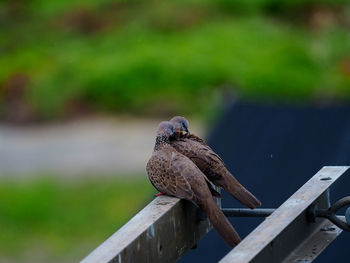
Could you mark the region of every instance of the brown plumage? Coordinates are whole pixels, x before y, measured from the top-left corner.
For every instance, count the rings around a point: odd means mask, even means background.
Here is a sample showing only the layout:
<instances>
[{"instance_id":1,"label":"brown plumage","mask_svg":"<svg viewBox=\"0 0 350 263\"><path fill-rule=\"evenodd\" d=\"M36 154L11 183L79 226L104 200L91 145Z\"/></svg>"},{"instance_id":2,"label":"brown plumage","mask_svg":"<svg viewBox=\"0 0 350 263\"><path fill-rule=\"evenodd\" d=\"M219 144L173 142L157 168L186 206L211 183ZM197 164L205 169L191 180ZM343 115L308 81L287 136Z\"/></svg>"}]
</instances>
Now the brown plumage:
<instances>
[{"instance_id":1,"label":"brown plumage","mask_svg":"<svg viewBox=\"0 0 350 263\"><path fill-rule=\"evenodd\" d=\"M200 207L207 216L214 227L228 245L234 247L241 239L214 200L211 191L215 191L210 184L205 176L193 162L188 158L175 150L169 143L169 138L174 135L174 126L169 122L161 122L158 127L156 141L152 156L148 162L146 167L149 179L154 187L162 193L191 201Z\"/></svg>"},{"instance_id":2,"label":"brown plumage","mask_svg":"<svg viewBox=\"0 0 350 263\"><path fill-rule=\"evenodd\" d=\"M261 205L261 202L252 194L239 183L226 167L223 161L202 139L188 132L188 121L183 117L177 116L170 120L175 128L175 135L170 143L176 150L191 159L207 177L212 182L217 186L221 187L229 193L240 202L246 206L253 209Z\"/></svg>"}]
</instances>

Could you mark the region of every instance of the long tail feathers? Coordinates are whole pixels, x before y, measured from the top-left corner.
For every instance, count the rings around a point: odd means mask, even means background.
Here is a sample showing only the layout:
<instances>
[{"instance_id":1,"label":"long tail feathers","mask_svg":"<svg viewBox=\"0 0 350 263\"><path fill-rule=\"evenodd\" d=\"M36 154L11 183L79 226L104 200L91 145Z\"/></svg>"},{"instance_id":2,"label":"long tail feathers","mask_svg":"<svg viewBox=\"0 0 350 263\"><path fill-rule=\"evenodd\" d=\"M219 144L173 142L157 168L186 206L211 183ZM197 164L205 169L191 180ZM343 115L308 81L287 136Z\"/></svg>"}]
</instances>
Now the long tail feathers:
<instances>
[{"instance_id":1,"label":"long tail feathers","mask_svg":"<svg viewBox=\"0 0 350 263\"><path fill-rule=\"evenodd\" d=\"M252 209L253 209L261 205L261 202L252 194L246 189L230 174L229 174L225 176L225 180L226 182L221 186L241 203L246 206Z\"/></svg>"},{"instance_id":2,"label":"long tail feathers","mask_svg":"<svg viewBox=\"0 0 350 263\"><path fill-rule=\"evenodd\" d=\"M212 197L208 197L200 206L209 219L211 223L219 234L223 239L229 246L234 247L241 241L240 237L221 210L213 199Z\"/></svg>"},{"instance_id":3,"label":"long tail feathers","mask_svg":"<svg viewBox=\"0 0 350 263\"><path fill-rule=\"evenodd\" d=\"M212 195L213 196L217 198L222 198L221 194L217 191L214 189L209 180L207 180L207 184L210 191Z\"/></svg>"}]
</instances>

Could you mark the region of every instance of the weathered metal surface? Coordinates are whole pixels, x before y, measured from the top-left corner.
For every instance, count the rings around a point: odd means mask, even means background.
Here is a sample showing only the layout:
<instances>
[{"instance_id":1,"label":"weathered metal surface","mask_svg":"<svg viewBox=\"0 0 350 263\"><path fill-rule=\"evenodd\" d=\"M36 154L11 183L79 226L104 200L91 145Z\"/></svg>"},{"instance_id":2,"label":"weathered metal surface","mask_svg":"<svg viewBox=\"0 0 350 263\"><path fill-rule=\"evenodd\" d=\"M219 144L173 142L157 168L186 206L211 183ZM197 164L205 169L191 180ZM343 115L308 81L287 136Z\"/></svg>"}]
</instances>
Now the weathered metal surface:
<instances>
[{"instance_id":1,"label":"weathered metal surface","mask_svg":"<svg viewBox=\"0 0 350 263\"><path fill-rule=\"evenodd\" d=\"M317 228L301 243L299 245L282 263L292 263L299 262L306 263L311 262L316 259L319 254L333 241L342 233L342 229L341 229L328 220L324 220L322 223L318 224Z\"/></svg>"},{"instance_id":2,"label":"weathered metal surface","mask_svg":"<svg viewBox=\"0 0 350 263\"><path fill-rule=\"evenodd\" d=\"M198 208L190 202L166 196L160 196L155 199L108 239L83 260L80 263L99 263L116 262L120 263L143 262L176 262L184 253L190 249L212 228L208 220L197 220Z\"/></svg>"},{"instance_id":3,"label":"weathered metal surface","mask_svg":"<svg viewBox=\"0 0 350 263\"><path fill-rule=\"evenodd\" d=\"M298 246L315 233L320 225L326 223L326 219L317 218L315 223L308 222L307 217L307 208L312 204L316 205L321 209L329 208L329 201L327 189L350 167L324 167L305 184L262 223L235 248L220 261L221 263L236 262L234 263L257 262L266 262L273 263L282 262L295 252L298 251Z\"/></svg>"}]
</instances>

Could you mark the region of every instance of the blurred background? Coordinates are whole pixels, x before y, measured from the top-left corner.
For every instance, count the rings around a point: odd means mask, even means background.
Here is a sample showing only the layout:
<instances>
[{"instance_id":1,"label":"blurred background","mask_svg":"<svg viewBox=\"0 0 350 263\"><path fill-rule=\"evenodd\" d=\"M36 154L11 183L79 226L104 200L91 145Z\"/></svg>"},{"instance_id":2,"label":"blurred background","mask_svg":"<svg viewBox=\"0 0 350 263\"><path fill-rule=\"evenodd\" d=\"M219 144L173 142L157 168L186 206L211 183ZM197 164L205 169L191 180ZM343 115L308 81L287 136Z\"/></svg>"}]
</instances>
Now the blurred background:
<instances>
[{"instance_id":1,"label":"blurred background","mask_svg":"<svg viewBox=\"0 0 350 263\"><path fill-rule=\"evenodd\" d=\"M155 129L160 120L169 119L174 115L184 115L189 119L193 133L207 137L220 125L218 120L236 114L231 110L235 102L247 102L251 105L287 105L291 107L348 107L350 100L350 7L349 1L315 0L237 0L187 0L132 0L128 1L112 0L1 0L0 6L0 262L77 262L113 233L152 199L155 191L146 178L145 165L152 151Z\"/></svg>"}]
</instances>

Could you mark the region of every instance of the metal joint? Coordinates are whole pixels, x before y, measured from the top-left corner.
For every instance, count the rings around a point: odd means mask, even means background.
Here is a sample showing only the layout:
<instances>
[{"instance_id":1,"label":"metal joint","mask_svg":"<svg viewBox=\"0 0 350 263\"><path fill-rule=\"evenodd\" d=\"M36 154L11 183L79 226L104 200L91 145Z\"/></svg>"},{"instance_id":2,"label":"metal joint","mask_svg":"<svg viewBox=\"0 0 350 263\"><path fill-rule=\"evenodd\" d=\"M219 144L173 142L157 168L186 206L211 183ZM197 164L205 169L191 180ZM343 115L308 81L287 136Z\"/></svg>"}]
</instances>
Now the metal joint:
<instances>
[{"instance_id":1,"label":"metal joint","mask_svg":"<svg viewBox=\"0 0 350 263\"><path fill-rule=\"evenodd\" d=\"M345 213L345 220L347 221L344 221L336 215L336 212L342 208L348 206L350 206L350 196L341 199L336 202L331 206L327 209L318 209L317 205L312 205L308 208L307 213L307 217L310 222L316 222L316 217L321 217L326 218L340 228L346 231L350 232L350 207L348 207Z\"/></svg>"}]
</instances>

